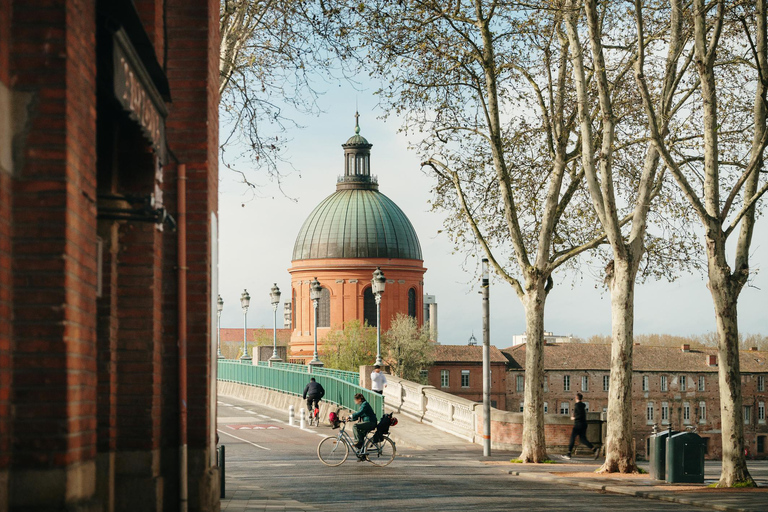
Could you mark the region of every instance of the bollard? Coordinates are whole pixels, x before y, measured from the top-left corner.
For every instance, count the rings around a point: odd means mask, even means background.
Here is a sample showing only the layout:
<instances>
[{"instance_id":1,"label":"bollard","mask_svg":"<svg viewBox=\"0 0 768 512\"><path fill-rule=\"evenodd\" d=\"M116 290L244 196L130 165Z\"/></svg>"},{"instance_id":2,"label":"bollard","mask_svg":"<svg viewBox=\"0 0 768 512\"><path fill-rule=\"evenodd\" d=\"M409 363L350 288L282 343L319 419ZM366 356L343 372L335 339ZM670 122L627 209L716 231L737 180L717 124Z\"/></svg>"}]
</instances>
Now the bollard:
<instances>
[{"instance_id":1,"label":"bollard","mask_svg":"<svg viewBox=\"0 0 768 512\"><path fill-rule=\"evenodd\" d=\"M220 498L225 498L225 446L221 445L219 448L219 459L218 461L220 477Z\"/></svg>"},{"instance_id":2,"label":"bollard","mask_svg":"<svg viewBox=\"0 0 768 512\"><path fill-rule=\"evenodd\" d=\"M301 429L305 429L306 425L305 420L305 410L306 409L302 408L300 410L300 427Z\"/></svg>"},{"instance_id":3,"label":"bollard","mask_svg":"<svg viewBox=\"0 0 768 512\"><path fill-rule=\"evenodd\" d=\"M294 426L295 422L295 410L294 405L290 405L289 408L289 413L288 422L289 426Z\"/></svg>"}]
</instances>

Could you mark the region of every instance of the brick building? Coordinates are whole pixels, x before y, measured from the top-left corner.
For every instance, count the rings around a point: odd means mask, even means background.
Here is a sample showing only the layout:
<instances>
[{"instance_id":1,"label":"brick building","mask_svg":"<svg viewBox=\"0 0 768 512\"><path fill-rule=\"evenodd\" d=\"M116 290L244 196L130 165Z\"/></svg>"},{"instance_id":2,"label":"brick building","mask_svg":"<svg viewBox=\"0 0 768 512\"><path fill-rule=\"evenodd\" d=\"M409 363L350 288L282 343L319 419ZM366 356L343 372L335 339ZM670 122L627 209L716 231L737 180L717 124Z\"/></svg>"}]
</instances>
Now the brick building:
<instances>
[{"instance_id":1,"label":"brick building","mask_svg":"<svg viewBox=\"0 0 768 512\"><path fill-rule=\"evenodd\" d=\"M707 458L721 457L720 416L717 357L715 349L690 349L687 344L679 348L636 345L634 349L632 390L634 435L638 457L645 457L648 449L647 441L654 424L661 428L672 427L675 431L695 426L701 436L707 440ZM547 344L544 348L544 388L545 414L557 414L570 415L574 405L574 394L581 392L590 412L604 412L607 407L611 349L610 345L570 344ZM745 424L745 443L751 455L760 458L768 458L768 426L766 422L766 406L768 399L768 352L741 351L740 360L742 376ZM524 366L526 345L518 345L503 351L510 359L510 369L507 378L507 411L518 411L522 409L524 394Z\"/></svg>"},{"instance_id":2,"label":"brick building","mask_svg":"<svg viewBox=\"0 0 768 512\"><path fill-rule=\"evenodd\" d=\"M360 133L359 124L353 136L344 144L344 172L337 180L335 192L327 197L309 214L296 239L290 269L292 289L291 303L292 317L291 359L307 362L312 358L314 350L314 308L310 296L310 284L316 277L322 286L322 294L319 301L317 331L320 354L323 339L334 328L339 328L347 321L356 319L371 326L377 326L376 305L371 283L373 273L378 266L384 273L386 280L385 291L381 298L381 332L388 330L392 319L398 312L415 317L420 326L423 322L423 277L425 272L420 245L416 232L405 214L393 201L379 191L378 180L371 173L370 150L372 146Z\"/></svg>"},{"instance_id":3,"label":"brick building","mask_svg":"<svg viewBox=\"0 0 768 512\"><path fill-rule=\"evenodd\" d=\"M426 382L437 389L477 402L483 402L482 346L466 345L436 345L434 352L434 363L427 371ZM491 383L491 406L505 411L506 403L507 359L501 351L492 345L490 349Z\"/></svg>"},{"instance_id":4,"label":"brick building","mask_svg":"<svg viewBox=\"0 0 768 512\"><path fill-rule=\"evenodd\" d=\"M150 511L159 510L219 510L215 454L215 337L215 297L218 121L218 0L0 0L0 510Z\"/></svg>"}]
</instances>

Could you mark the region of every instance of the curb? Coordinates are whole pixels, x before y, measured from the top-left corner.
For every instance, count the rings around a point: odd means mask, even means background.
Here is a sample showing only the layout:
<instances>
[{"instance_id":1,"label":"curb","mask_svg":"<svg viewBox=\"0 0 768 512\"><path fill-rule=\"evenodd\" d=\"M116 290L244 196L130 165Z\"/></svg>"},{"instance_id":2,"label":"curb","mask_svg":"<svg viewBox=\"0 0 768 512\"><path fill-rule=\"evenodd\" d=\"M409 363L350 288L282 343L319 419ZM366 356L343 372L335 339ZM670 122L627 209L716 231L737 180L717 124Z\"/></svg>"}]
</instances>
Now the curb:
<instances>
[{"instance_id":1,"label":"curb","mask_svg":"<svg viewBox=\"0 0 768 512\"><path fill-rule=\"evenodd\" d=\"M510 470L508 474L531 480L544 480L550 482L597 491L607 492L643 498L676 503L727 512L761 512L761 510L752 508L742 508L717 504L709 502L673 496L660 495L653 492L637 490L633 490L625 486L574 481L571 479L552 476L545 476L539 473L514 471Z\"/></svg>"}]
</instances>

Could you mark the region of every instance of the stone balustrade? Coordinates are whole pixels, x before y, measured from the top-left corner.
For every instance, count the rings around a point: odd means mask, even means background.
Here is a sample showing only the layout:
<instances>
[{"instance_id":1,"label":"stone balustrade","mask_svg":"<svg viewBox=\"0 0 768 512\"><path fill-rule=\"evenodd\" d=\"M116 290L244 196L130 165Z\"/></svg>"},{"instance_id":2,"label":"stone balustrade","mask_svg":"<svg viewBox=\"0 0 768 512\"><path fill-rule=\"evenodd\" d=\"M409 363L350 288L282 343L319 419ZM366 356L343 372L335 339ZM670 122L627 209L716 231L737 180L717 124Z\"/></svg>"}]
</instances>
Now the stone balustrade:
<instances>
[{"instance_id":1,"label":"stone balustrade","mask_svg":"<svg viewBox=\"0 0 768 512\"><path fill-rule=\"evenodd\" d=\"M483 420L483 412L482 403L474 402L436 389L432 386L425 386L387 374L388 385L384 392L386 409L394 410L434 427L478 444L482 444ZM491 432L492 448L517 451L521 450L523 423L523 414L491 408ZM573 422L568 416L555 414L544 414L547 449L552 453L564 453L567 449ZM604 422L604 413L588 413L588 438L594 443L603 444L605 435Z\"/></svg>"}]
</instances>

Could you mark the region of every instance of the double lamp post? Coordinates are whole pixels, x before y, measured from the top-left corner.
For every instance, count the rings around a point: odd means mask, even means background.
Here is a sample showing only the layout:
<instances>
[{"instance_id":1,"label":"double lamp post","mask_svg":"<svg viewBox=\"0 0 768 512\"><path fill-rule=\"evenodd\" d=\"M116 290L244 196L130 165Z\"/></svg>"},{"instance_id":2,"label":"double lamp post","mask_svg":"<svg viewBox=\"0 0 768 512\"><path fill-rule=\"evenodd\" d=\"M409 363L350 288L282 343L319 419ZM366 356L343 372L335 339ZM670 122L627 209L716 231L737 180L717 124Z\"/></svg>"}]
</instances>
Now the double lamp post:
<instances>
[{"instance_id":1,"label":"double lamp post","mask_svg":"<svg viewBox=\"0 0 768 512\"><path fill-rule=\"evenodd\" d=\"M371 282L373 295L375 299L376 307L377 347L376 365L382 365L381 352L381 297L385 291L386 279L382 270L378 266L373 273ZM319 303L322 297L322 287L316 276L310 284L310 298L313 304L314 316L314 349L313 358L308 364L315 367L322 367L323 363L319 360L317 329L319 310ZM276 282L270 292L270 299L273 310L273 354L269 361L276 362L282 361L277 352L276 327L278 306L280 302L281 293ZM247 347L247 313L250 302L250 296L245 289L240 298L244 321L243 334L243 347L240 359L244 361L252 360ZM217 302L217 352L219 358L223 358L221 351L220 328L220 320L224 302L219 294Z\"/></svg>"}]
</instances>

